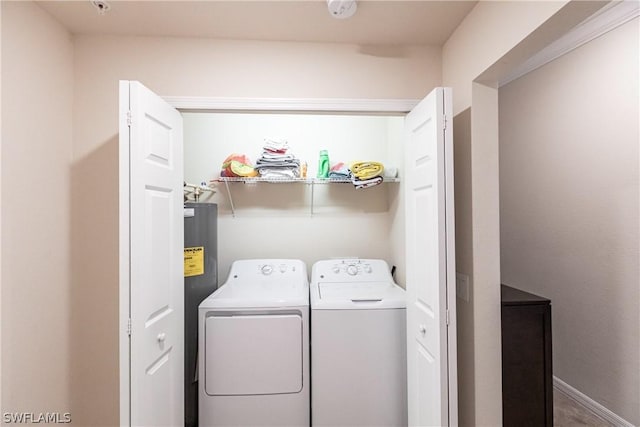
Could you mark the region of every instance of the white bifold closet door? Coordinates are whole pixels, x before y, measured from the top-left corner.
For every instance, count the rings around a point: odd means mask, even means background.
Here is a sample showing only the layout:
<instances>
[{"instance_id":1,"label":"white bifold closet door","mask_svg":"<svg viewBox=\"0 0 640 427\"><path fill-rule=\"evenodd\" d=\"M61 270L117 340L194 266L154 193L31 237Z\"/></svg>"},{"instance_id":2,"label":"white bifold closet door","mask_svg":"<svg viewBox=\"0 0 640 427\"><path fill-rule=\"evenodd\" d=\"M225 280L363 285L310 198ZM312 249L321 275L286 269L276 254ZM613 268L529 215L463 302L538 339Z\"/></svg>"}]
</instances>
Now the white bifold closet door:
<instances>
[{"instance_id":1,"label":"white bifold closet door","mask_svg":"<svg viewBox=\"0 0 640 427\"><path fill-rule=\"evenodd\" d=\"M405 123L405 173L404 182L406 199L407 319L408 420L410 426L457 426L457 389L455 303L455 266L453 188L453 153L451 123L451 90L447 88L436 88L407 115Z\"/></svg>"},{"instance_id":2,"label":"white bifold closet door","mask_svg":"<svg viewBox=\"0 0 640 427\"><path fill-rule=\"evenodd\" d=\"M120 270L121 310L128 309L127 330L121 337L121 365L126 363L127 349L130 362L126 381L127 366L121 366L121 381L128 382L129 390L128 400L121 395L121 424L137 426L175 426L184 424L183 307L184 290L183 275L183 128L180 113L140 83L133 81L121 81L120 86ZM121 312L121 320L127 315ZM128 298L128 307L123 303Z\"/></svg>"}]
</instances>

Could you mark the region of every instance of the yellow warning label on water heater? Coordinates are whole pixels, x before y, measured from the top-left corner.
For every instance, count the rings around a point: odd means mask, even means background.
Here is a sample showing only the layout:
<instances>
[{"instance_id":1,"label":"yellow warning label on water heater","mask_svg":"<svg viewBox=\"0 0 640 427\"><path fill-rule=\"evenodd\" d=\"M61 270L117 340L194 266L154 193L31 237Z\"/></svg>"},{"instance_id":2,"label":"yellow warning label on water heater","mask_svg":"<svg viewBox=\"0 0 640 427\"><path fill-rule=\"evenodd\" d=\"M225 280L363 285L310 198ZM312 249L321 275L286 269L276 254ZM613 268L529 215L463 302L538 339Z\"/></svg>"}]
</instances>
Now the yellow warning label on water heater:
<instances>
[{"instance_id":1,"label":"yellow warning label on water heater","mask_svg":"<svg viewBox=\"0 0 640 427\"><path fill-rule=\"evenodd\" d=\"M184 248L184 277L188 277L200 275L204 274L204 246Z\"/></svg>"}]
</instances>

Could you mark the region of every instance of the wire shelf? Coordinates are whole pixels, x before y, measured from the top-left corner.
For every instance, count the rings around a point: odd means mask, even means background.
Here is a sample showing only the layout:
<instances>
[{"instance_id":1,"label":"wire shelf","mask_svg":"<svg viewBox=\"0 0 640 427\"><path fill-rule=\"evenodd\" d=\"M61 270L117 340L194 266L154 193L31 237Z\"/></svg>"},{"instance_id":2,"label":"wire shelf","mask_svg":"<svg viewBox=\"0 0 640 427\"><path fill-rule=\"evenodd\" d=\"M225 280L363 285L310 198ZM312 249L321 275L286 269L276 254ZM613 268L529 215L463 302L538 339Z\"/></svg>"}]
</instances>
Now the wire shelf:
<instances>
[{"instance_id":1,"label":"wire shelf","mask_svg":"<svg viewBox=\"0 0 640 427\"><path fill-rule=\"evenodd\" d=\"M229 183L241 183L248 184L267 183L276 184L299 183L306 184L311 186L311 194L310 213L313 217L314 209L314 188L316 184L352 184L351 179L321 178L275 178L253 177L219 177L211 182L221 182L225 185L233 216L235 217L235 207ZM382 183L396 183L400 181L399 178L384 178Z\"/></svg>"}]
</instances>

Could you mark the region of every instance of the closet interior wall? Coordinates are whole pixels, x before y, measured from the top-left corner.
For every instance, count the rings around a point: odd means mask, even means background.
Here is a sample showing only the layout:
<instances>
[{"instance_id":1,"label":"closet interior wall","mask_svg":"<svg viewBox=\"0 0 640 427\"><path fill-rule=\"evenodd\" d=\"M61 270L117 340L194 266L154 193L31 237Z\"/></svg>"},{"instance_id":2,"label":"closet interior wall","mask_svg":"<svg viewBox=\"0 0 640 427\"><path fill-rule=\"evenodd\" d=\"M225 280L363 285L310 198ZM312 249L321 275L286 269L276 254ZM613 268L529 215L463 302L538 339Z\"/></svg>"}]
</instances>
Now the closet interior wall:
<instances>
[{"instance_id":1,"label":"closet interior wall","mask_svg":"<svg viewBox=\"0 0 640 427\"><path fill-rule=\"evenodd\" d=\"M396 265L403 279L404 267L402 254L397 253L404 242L403 211L399 202L401 183L385 183L371 188L355 190L352 184L316 184L312 187L306 183L228 183L235 210L233 214L225 183L217 182L214 196L204 194L199 200L218 203L220 208L219 263L222 281L234 259L252 258L300 258L310 267L316 260L334 257L384 258L390 265ZM308 164L307 178L317 177L319 149L328 150L331 163L374 160L402 171L402 149L403 115L381 115L309 113L206 113L183 113L185 127L185 181L194 183L207 182L218 177L224 159L232 153L246 154L253 163L261 155L264 138L285 139L290 143L288 152ZM313 196L313 215L310 210Z\"/></svg>"}]
</instances>

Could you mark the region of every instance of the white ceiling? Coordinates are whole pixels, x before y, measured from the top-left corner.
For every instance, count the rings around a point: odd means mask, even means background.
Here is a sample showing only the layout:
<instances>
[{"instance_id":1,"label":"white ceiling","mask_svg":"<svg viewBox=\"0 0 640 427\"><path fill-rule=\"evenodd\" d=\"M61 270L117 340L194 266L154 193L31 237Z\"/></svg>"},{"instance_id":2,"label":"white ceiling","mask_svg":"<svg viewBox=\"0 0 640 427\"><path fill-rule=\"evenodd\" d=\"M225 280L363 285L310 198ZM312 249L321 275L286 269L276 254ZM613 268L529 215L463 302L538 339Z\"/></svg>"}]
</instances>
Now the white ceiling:
<instances>
[{"instance_id":1,"label":"white ceiling","mask_svg":"<svg viewBox=\"0 0 640 427\"><path fill-rule=\"evenodd\" d=\"M322 0L275 1L194 1L185 0L165 1L121 1L107 0L112 9L101 17L89 0L75 1L38 1L39 5L50 13L74 34L104 34L146 36L206 37L230 39L317 42L330 42L379 45L416 44L442 45L478 1L403 1L391 0L381 1L358 1L356 15L344 20L335 19L329 14L326 1Z\"/></svg>"}]
</instances>

